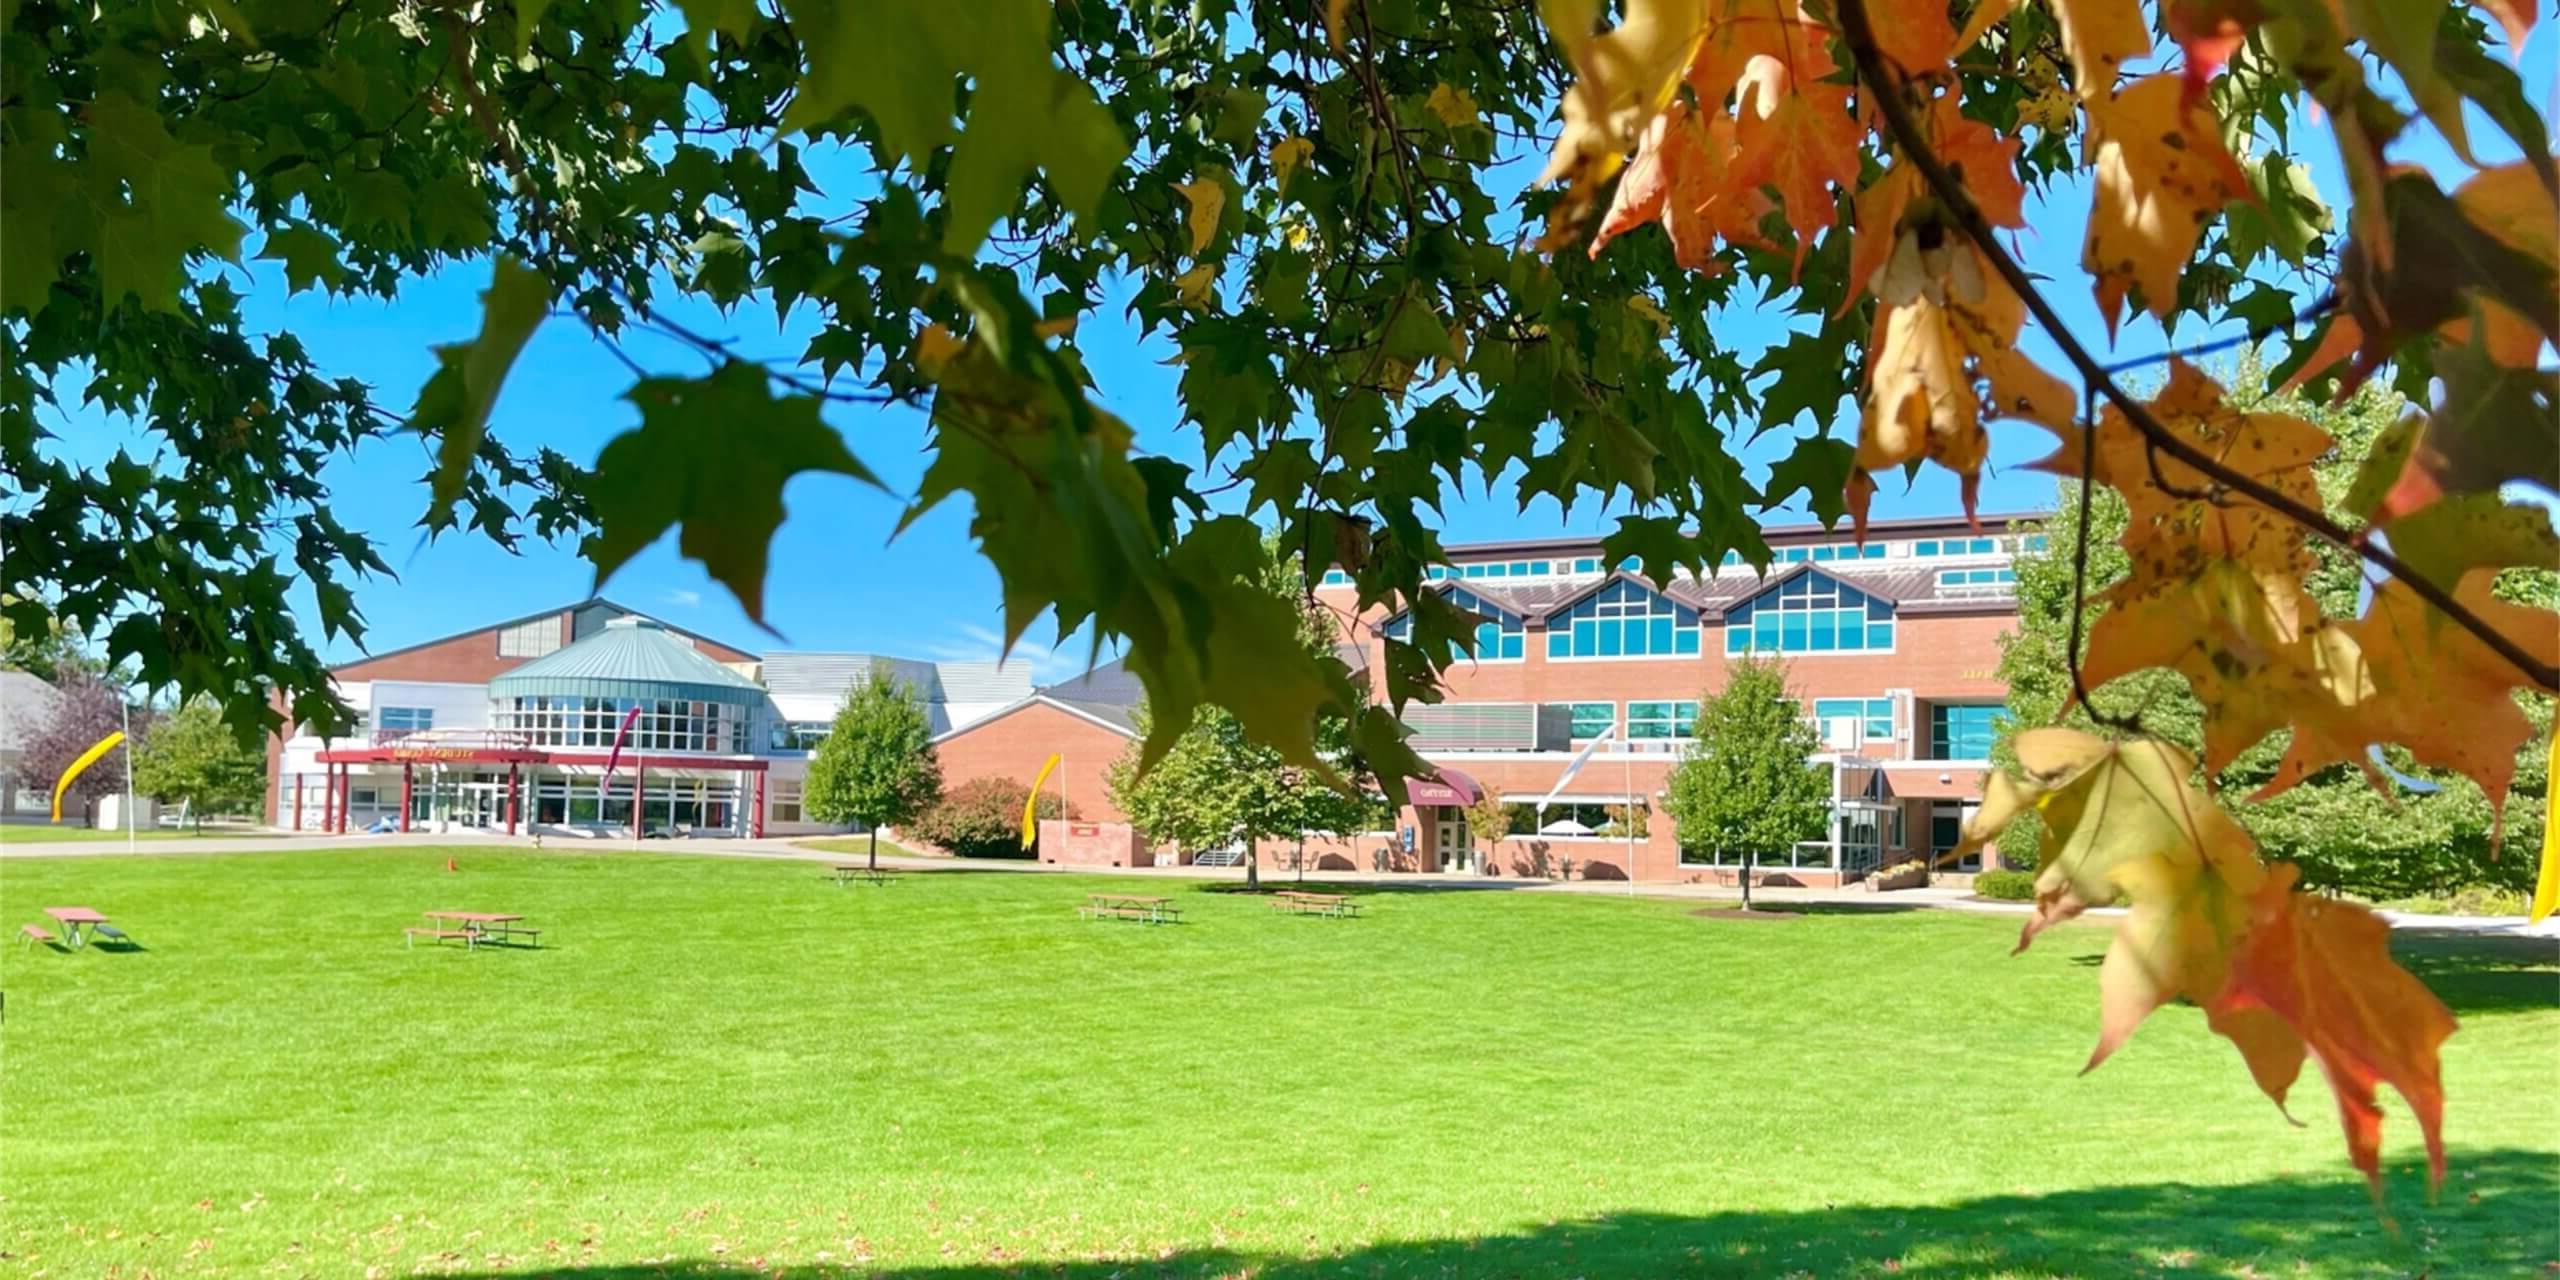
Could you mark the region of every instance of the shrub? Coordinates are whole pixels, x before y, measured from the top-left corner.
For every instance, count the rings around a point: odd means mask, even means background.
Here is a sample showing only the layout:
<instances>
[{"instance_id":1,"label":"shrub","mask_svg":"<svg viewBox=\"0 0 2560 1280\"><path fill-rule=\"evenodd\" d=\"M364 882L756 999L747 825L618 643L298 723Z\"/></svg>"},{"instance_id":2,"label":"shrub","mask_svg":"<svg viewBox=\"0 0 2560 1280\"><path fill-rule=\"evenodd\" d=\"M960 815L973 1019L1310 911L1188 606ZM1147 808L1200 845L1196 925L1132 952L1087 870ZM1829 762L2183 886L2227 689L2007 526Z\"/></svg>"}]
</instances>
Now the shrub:
<instances>
[{"instance_id":1,"label":"shrub","mask_svg":"<svg viewBox=\"0 0 2560 1280\"><path fill-rule=\"evenodd\" d=\"M1036 851L1021 847L1021 818L1029 787L1024 782L1006 777L975 778L945 793L940 800L905 828L906 833L956 856L990 858L1030 858ZM1075 810L1050 793L1041 796L1037 816L1046 819L1078 817Z\"/></svg>"},{"instance_id":2,"label":"shrub","mask_svg":"<svg viewBox=\"0 0 2560 1280\"><path fill-rule=\"evenodd\" d=\"M2000 869L1982 871L1974 877L1973 890L1978 897L2001 901L2029 901L2035 897L2035 875L2030 872Z\"/></svg>"}]
</instances>

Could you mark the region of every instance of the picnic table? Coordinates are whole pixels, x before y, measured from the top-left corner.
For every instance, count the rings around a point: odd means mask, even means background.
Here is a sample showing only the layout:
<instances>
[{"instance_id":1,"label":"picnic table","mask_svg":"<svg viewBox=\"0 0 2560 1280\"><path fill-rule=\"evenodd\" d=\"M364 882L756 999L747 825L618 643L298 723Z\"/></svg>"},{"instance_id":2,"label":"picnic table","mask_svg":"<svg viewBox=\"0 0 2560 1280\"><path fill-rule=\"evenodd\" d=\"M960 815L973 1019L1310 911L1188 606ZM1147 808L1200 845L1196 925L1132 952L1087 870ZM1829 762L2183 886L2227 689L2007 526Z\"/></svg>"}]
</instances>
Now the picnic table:
<instances>
[{"instance_id":1,"label":"picnic table","mask_svg":"<svg viewBox=\"0 0 2560 1280\"><path fill-rule=\"evenodd\" d=\"M540 930L524 926L522 914L442 910L423 912L428 925L403 930L407 945L413 945L418 936L428 936L437 946L450 939L463 941L469 950L481 945L513 944L519 937L538 949Z\"/></svg>"},{"instance_id":2,"label":"picnic table","mask_svg":"<svg viewBox=\"0 0 2560 1280\"><path fill-rule=\"evenodd\" d=\"M829 874L836 884L842 886L859 880L878 885L885 885L894 881L896 877L886 870L857 865L838 865L830 868Z\"/></svg>"},{"instance_id":3,"label":"picnic table","mask_svg":"<svg viewBox=\"0 0 2560 1280\"><path fill-rule=\"evenodd\" d=\"M1114 893L1092 893L1078 912L1086 919L1126 919L1155 924L1180 922L1180 911L1168 898Z\"/></svg>"},{"instance_id":4,"label":"picnic table","mask_svg":"<svg viewBox=\"0 0 2560 1280\"><path fill-rule=\"evenodd\" d=\"M110 924L107 917L91 908L83 906L45 907L42 912L53 919L64 928L66 943L74 950L85 945L84 929L102 936L121 939L123 935Z\"/></svg>"},{"instance_id":5,"label":"picnic table","mask_svg":"<svg viewBox=\"0 0 2560 1280\"><path fill-rule=\"evenodd\" d=\"M1361 905L1347 895L1291 890L1281 890L1272 895L1272 909L1283 913L1324 916L1334 918L1357 918Z\"/></svg>"}]
</instances>

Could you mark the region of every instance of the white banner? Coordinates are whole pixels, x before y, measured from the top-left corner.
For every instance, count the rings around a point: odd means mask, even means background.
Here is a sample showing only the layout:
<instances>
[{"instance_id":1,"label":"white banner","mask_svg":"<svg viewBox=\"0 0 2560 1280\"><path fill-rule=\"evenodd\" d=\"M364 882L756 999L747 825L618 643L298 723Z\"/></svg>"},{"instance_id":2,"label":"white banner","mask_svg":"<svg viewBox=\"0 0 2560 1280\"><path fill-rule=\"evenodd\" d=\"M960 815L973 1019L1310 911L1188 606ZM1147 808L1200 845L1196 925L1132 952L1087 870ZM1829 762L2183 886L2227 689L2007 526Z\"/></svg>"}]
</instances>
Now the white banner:
<instances>
[{"instance_id":1,"label":"white banner","mask_svg":"<svg viewBox=\"0 0 2560 1280\"><path fill-rule=\"evenodd\" d=\"M1560 795L1598 750L1614 736L1617 726L1613 723L1576 755L1545 797L1538 802L1537 808L1542 811Z\"/></svg>"}]
</instances>

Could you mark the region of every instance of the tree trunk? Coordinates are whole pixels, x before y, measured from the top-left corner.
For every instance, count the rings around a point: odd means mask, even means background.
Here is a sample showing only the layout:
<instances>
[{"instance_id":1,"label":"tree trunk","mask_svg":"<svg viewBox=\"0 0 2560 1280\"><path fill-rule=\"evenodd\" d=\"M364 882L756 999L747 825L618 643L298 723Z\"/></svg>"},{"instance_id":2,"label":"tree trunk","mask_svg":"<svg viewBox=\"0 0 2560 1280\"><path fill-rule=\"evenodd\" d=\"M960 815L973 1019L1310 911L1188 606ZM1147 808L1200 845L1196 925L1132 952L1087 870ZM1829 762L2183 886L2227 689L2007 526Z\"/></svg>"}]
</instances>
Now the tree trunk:
<instances>
[{"instance_id":1,"label":"tree trunk","mask_svg":"<svg viewBox=\"0 0 2560 1280\"><path fill-rule=\"evenodd\" d=\"M869 829L869 871L877 872L878 843L877 827L875 823Z\"/></svg>"},{"instance_id":2,"label":"tree trunk","mask_svg":"<svg viewBox=\"0 0 2560 1280\"><path fill-rule=\"evenodd\" d=\"M1297 843L1297 848L1295 857L1296 867L1296 878L1299 883L1304 883L1304 851L1305 847L1304 834L1301 833Z\"/></svg>"},{"instance_id":3,"label":"tree trunk","mask_svg":"<svg viewBox=\"0 0 2560 1280\"><path fill-rule=\"evenodd\" d=\"M1741 882L1743 901L1742 910L1749 911L1753 909L1752 898L1752 874L1756 859L1754 853L1747 847L1742 861Z\"/></svg>"},{"instance_id":4,"label":"tree trunk","mask_svg":"<svg viewBox=\"0 0 2560 1280\"><path fill-rule=\"evenodd\" d=\"M1247 867L1246 886L1248 893L1259 893L1258 860L1258 851L1253 840L1246 840Z\"/></svg>"}]
</instances>

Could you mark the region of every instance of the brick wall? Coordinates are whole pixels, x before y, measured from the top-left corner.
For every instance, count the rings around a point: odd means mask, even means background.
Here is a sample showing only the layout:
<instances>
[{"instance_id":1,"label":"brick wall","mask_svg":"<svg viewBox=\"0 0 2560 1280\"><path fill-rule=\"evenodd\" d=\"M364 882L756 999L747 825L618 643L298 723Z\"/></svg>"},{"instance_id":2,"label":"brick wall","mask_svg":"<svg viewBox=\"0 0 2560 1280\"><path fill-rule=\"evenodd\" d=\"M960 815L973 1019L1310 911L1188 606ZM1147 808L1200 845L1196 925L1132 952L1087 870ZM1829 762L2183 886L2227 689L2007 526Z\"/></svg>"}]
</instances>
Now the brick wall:
<instances>
[{"instance_id":1,"label":"brick wall","mask_svg":"<svg viewBox=\"0 0 2560 1280\"><path fill-rule=\"evenodd\" d=\"M1131 738L1046 703L1033 702L1011 712L979 722L938 743L936 749L946 790L978 777L1007 777L1028 787L1052 752L1064 755L1046 790L1052 795L1062 791L1077 817L1090 822L1124 822L1127 817L1110 802L1104 782L1105 769L1123 753Z\"/></svg>"}]
</instances>

